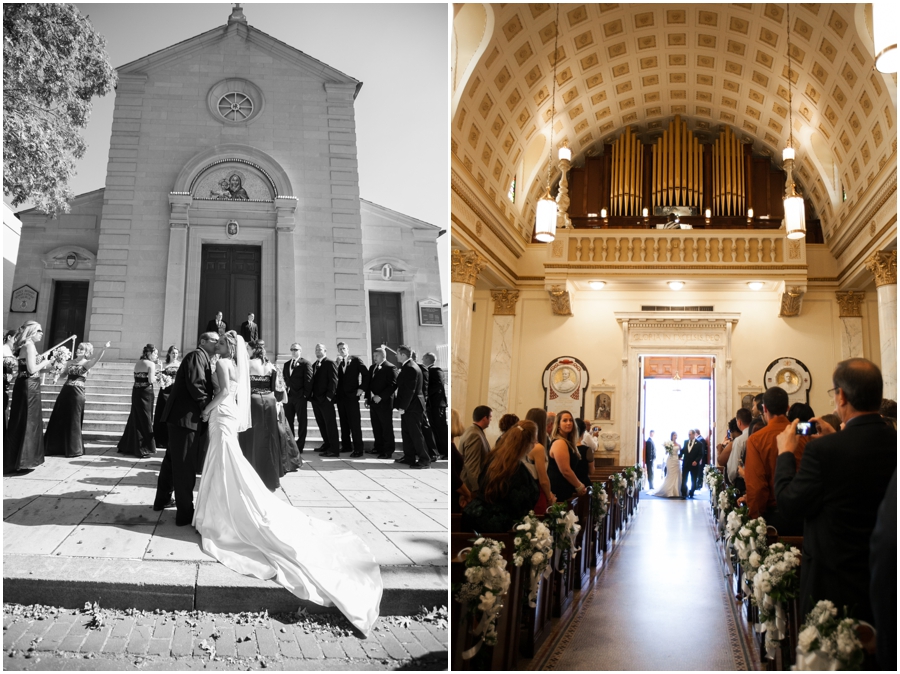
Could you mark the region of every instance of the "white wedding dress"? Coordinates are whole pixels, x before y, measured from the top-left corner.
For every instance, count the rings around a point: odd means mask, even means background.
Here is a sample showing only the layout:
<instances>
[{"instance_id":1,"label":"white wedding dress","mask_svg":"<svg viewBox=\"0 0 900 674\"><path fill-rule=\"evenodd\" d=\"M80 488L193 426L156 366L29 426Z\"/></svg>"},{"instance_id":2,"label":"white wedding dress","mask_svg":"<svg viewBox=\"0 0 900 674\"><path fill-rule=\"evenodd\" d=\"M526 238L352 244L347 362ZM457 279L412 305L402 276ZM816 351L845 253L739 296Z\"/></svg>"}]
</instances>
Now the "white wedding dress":
<instances>
[{"instance_id":1,"label":"white wedding dress","mask_svg":"<svg viewBox=\"0 0 900 674\"><path fill-rule=\"evenodd\" d=\"M355 627L367 635L378 617L383 588L379 567L367 545L356 535L340 525L310 517L277 497L270 492L249 462L244 458L238 441L239 415L235 394L244 383L240 374L237 382L231 382L229 397L212 411L209 422L209 446L200 481L193 524L202 537L202 549L233 571L261 579L274 579L298 597L323 606L337 606ZM238 353L244 351L243 341L239 337Z\"/></svg>"},{"instance_id":2,"label":"white wedding dress","mask_svg":"<svg viewBox=\"0 0 900 674\"><path fill-rule=\"evenodd\" d=\"M681 481L682 477L681 466L681 459L676 456L668 456L666 464L666 477L664 482L654 493L655 496L670 498L681 497Z\"/></svg>"}]
</instances>

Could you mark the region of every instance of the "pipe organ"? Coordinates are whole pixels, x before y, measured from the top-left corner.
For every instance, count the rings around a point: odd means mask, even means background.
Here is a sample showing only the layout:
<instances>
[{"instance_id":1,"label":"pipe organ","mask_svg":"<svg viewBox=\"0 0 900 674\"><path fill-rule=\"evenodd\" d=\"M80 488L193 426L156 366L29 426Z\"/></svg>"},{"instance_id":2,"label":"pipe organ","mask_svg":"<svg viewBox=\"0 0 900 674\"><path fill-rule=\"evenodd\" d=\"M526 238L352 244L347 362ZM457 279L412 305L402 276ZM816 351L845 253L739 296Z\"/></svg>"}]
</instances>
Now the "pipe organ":
<instances>
[{"instance_id":1,"label":"pipe organ","mask_svg":"<svg viewBox=\"0 0 900 674\"><path fill-rule=\"evenodd\" d=\"M641 214L642 202L643 145L633 132L631 127L627 127L622 135L612 144L612 188L611 192L612 200L610 212L617 216L632 216Z\"/></svg>"},{"instance_id":2,"label":"pipe organ","mask_svg":"<svg viewBox=\"0 0 900 674\"><path fill-rule=\"evenodd\" d=\"M730 127L726 127L713 144L713 176L712 213L717 216L746 216L746 197L743 144L739 140Z\"/></svg>"},{"instance_id":3,"label":"pipe organ","mask_svg":"<svg viewBox=\"0 0 900 674\"><path fill-rule=\"evenodd\" d=\"M662 136L652 147L652 207L654 211L658 207L671 207L686 206L700 210L703 178L703 152L698 140L677 114Z\"/></svg>"}]
</instances>

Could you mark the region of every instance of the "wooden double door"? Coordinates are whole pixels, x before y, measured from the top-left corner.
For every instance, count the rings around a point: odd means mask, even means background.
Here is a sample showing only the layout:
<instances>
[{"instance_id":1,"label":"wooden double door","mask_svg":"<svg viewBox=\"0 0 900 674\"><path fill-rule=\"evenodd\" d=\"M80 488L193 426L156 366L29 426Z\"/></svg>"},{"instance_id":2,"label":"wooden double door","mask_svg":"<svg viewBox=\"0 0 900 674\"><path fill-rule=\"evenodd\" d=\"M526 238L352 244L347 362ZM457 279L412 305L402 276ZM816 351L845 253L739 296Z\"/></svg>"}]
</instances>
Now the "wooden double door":
<instances>
[{"instance_id":1,"label":"wooden double door","mask_svg":"<svg viewBox=\"0 0 900 674\"><path fill-rule=\"evenodd\" d=\"M199 330L203 331L210 320L214 319L217 312L221 311L228 329L239 331L241 323L247 320L247 313L255 314L254 322L259 326L260 338L266 339L266 319L261 312L261 246L249 246L206 244L202 246L202 259L199 308Z\"/></svg>"},{"instance_id":2,"label":"wooden double door","mask_svg":"<svg viewBox=\"0 0 900 674\"><path fill-rule=\"evenodd\" d=\"M55 345L73 334L77 336L76 344L66 345L74 351L75 346L88 338L85 333L89 287L89 281L55 281L53 303L49 329L41 348L46 349Z\"/></svg>"},{"instance_id":3,"label":"wooden double door","mask_svg":"<svg viewBox=\"0 0 900 674\"><path fill-rule=\"evenodd\" d=\"M401 293L369 291L370 324L372 348L377 348L383 344L395 351L403 342ZM387 360L395 365L399 364L396 354L388 349L387 354Z\"/></svg>"}]
</instances>

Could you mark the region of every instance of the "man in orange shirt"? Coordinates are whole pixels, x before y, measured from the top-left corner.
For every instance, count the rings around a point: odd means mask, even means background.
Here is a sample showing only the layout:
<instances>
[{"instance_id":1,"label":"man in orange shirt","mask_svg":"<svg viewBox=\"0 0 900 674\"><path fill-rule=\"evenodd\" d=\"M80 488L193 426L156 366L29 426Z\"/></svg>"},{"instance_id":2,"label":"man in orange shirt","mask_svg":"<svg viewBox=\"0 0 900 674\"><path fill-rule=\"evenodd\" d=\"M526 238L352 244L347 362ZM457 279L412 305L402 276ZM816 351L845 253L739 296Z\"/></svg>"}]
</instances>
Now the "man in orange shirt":
<instances>
[{"instance_id":1,"label":"man in orange shirt","mask_svg":"<svg viewBox=\"0 0 900 674\"><path fill-rule=\"evenodd\" d=\"M786 519L778 510L775 494L775 468L778 455L777 437L790 423L786 416L789 405L788 393L778 387L771 387L763 394L762 413L767 424L748 437L744 471L747 492L744 498L749 510L749 518L764 517L768 524L775 527L781 535L802 535L802 522ZM798 468L808 437L801 437L794 452Z\"/></svg>"}]
</instances>

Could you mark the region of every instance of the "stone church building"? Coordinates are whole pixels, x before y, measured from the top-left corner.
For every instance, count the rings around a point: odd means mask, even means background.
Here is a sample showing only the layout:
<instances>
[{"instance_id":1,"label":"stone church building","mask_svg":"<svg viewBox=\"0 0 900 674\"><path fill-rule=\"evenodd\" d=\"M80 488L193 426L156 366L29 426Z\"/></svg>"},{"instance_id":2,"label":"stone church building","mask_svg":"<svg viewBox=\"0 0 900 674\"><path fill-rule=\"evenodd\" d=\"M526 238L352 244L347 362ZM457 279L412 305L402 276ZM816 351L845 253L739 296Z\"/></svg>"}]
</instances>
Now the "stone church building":
<instances>
[{"instance_id":1,"label":"stone church building","mask_svg":"<svg viewBox=\"0 0 900 674\"><path fill-rule=\"evenodd\" d=\"M113 342L107 359L134 360L148 341L164 351L171 343L189 350L218 310L234 330L253 312L271 357L287 355L291 342L298 341L309 358L317 341L331 348L341 339L369 363L373 346L409 343L421 353L446 345L436 243L440 228L360 199L354 104L363 83L250 26L238 5L224 25L119 67L108 165L104 188L74 198L70 212L53 221L34 209L17 214L23 224L12 298L5 321L11 328L33 318L45 325L45 349L72 334L93 343Z\"/></svg>"}]
</instances>

